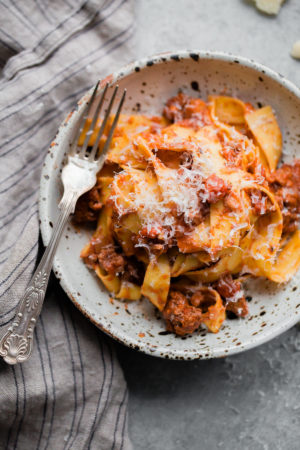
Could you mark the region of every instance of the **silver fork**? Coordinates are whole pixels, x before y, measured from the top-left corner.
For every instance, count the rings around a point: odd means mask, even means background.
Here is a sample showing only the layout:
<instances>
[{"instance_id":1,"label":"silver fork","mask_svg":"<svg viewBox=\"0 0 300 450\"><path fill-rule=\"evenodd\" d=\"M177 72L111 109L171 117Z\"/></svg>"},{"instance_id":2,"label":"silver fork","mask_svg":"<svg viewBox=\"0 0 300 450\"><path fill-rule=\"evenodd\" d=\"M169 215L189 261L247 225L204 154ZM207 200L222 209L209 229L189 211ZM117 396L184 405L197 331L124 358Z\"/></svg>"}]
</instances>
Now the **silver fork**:
<instances>
[{"instance_id":1,"label":"silver fork","mask_svg":"<svg viewBox=\"0 0 300 450\"><path fill-rule=\"evenodd\" d=\"M74 212L78 198L93 187L96 182L96 175L103 165L126 95L125 89L118 106L112 125L100 156L97 156L98 145L108 120L118 89L118 85L114 90L91 152L87 153L87 149L90 135L95 126L103 104L108 87L107 83L100 98L96 104L96 108L93 118L82 147L78 147L78 140L95 100L99 84L98 82L89 100L85 106L75 134L68 156L68 160L62 171L62 180L64 188L64 193L59 205L60 213L53 230L52 236L41 260L20 302L13 322L7 329L0 342L0 354L8 364L14 364L25 361L31 356L33 341L33 332L43 304L54 257L60 238L70 214Z\"/></svg>"}]
</instances>

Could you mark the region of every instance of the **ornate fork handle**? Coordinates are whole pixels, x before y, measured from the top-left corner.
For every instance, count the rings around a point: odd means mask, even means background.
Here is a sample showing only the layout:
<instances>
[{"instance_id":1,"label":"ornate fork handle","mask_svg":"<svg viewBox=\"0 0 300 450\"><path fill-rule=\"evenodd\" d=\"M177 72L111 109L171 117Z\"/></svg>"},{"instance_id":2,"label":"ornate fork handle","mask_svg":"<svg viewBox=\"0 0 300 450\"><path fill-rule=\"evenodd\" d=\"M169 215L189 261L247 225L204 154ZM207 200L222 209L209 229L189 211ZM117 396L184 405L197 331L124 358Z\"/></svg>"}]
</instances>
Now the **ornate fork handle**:
<instances>
[{"instance_id":1,"label":"ornate fork handle","mask_svg":"<svg viewBox=\"0 0 300 450\"><path fill-rule=\"evenodd\" d=\"M32 350L33 334L36 322L40 314L44 299L52 266L53 260L58 244L69 215L74 211L78 195L74 192L65 193L60 205L61 209L59 217L54 227L52 235L48 245L40 262L20 302L13 322L1 339L0 344L0 354L8 364L13 364L26 361L30 357Z\"/></svg>"}]
</instances>

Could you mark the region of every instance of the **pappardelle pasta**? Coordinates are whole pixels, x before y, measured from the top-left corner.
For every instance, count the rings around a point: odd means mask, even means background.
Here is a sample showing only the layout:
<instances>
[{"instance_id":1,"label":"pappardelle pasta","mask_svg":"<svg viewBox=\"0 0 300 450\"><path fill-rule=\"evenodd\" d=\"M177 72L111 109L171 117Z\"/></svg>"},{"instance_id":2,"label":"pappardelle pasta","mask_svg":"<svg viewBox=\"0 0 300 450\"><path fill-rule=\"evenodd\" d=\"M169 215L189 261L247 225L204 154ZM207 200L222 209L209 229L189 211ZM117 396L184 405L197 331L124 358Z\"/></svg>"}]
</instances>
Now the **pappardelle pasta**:
<instances>
[{"instance_id":1,"label":"pappardelle pasta","mask_svg":"<svg viewBox=\"0 0 300 450\"><path fill-rule=\"evenodd\" d=\"M93 236L81 253L82 259L97 275L115 298L135 301L144 296L161 312L166 322L167 330L182 336L193 332L203 325L211 332L218 332L228 313L242 318L248 314L248 304L242 289L242 282L247 276L264 277L277 283L287 282L300 266L300 233L298 226L300 207L300 160L296 160L292 165L284 164L277 169L282 149L282 136L275 116L270 105L255 110L252 105L235 98L223 96L211 96L206 103L198 98L191 98L181 92L166 102L162 117L147 117L143 115L121 115L104 166L98 174L96 186L78 200L75 215L76 222L94 222L96 226ZM93 145L100 123L90 138L89 145ZM84 140L87 128L82 131L79 144ZM99 152L104 143L100 141Z\"/></svg>"}]
</instances>

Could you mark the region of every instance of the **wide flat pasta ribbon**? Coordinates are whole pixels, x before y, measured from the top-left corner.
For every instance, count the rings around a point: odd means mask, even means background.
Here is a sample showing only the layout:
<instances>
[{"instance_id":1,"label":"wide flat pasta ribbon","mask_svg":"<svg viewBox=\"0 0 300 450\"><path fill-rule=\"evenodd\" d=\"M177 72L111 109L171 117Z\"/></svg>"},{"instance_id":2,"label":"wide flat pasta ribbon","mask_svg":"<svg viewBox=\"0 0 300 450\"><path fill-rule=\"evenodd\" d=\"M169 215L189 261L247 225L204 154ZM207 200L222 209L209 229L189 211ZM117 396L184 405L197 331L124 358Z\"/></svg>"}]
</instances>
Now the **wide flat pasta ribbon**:
<instances>
[{"instance_id":1,"label":"wide flat pasta ribbon","mask_svg":"<svg viewBox=\"0 0 300 450\"><path fill-rule=\"evenodd\" d=\"M218 262L206 268L196 271L185 272L185 276L186 276L194 281L199 282L208 283L216 281L223 275L227 273L238 273L241 267L242 261L242 257L243 253L242 249L238 247L230 248L223 251L221 256Z\"/></svg>"},{"instance_id":2,"label":"wide flat pasta ribbon","mask_svg":"<svg viewBox=\"0 0 300 450\"><path fill-rule=\"evenodd\" d=\"M148 266L147 267L143 283L141 290L142 295L146 296L161 312L164 308L167 300L170 284L170 264L167 255L163 254L157 258L152 258Z\"/></svg>"},{"instance_id":3,"label":"wide flat pasta ribbon","mask_svg":"<svg viewBox=\"0 0 300 450\"><path fill-rule=\"evenodd\" d=\"M210 226L209 217L206 217L203 222L194 228L192 232L187 233L183 236L177 238L177 243L179 250L183 253L193 253L202 250L209 250L211 237L210 236Z\"/></svg>"},{"instance_id":4,"label":"wide flat pasta ribbon","mask_svg":"<svg viewBox=\"0 0 300 450\"><path fill-rule=\"evenodd\" d=\"M197 254L185 254L179 253L176 258L171 270L171 276L173 277L177 277L183 274L192 270L194 270L204 266L205 265L197 256Z\"/></svg>"},{"instance_id":5,"label":"wide flat pasta ribbon","mask_svg":"<svg viewBox=\"0 0 300 450\"><path fill-rule=\"evenodd\" d=\"M120 299L135 300L139 300L141 297L141 287L135 284L128 281L123 280L122 279L121 284L119 291L116 293L115 297Z\"/></svg>"},{"instance_id":6,"label":"wide flat pasta ribbon","mask_svg":"<svg viewBox=\"0 0 300 450\"><path fill-rule=\"evenodd\" d=\"M207 326L208 330L216 334L219 330L226 317L225 308L223 304L222 300L218 292L211 288L204 287L199 290L203 295L205 299L209 299L211 304L207 307L207 311L203 313L202 318L202 323ZM211 298L213 300L211 303Z\"/></svg>"},{"instance_id":7,"label":"wide flat pasta ribbon","mask_svg":"<svg viewBox=\"0 0 300 450\"><path fill-rule=\"evenodd\" d=\"M245 123L245 114L246 110L244 102L238 99L233 97L221 96L209 96L210 108L211 113L213 118L216 118L220 121L226 123L230 125L241 125Z\"/></svg>"},{"instance_id":8,"label":"wide flat pasta ribbon","mask_svg":"<svg viewBox=\"0 0 300 450\"><path fill-rule=\"evenodd\" d=\"M113 274L110 274L105 271L98 263L95 268L95 271L97 275L101 280L104 285L108 290L108 291L113 293L116 294L120 291L121 281L119 277Z\"/></svg>"},{"instance_id":9,"label":"wide flat pasta ribbon","mask_svg":"<svg viewBox=\"0 0 300 450\"><path fill-rule=\"evenodd\" d=\"M126 256L133 256L136 252L136 250L133 241L134 236L136 236L141 228L141 223L138 215L135 211L134 213L130 213L123 216L119 218L119 220L114 222L113 227L114 232Z\"/></svg>"},{"instance_id":10,"label":"wide flat pasta ribbon","mask_svg":"<svg viewBox=\"0 0 300 450\"><path fill-rule=\"evenodd\" d=\"M300 230L297 230L286 244L280 251L279 255L277 257L275 262L266 274L267 278L278 283L288 282L300 267Z\"/></svg>"},{"instance_id":11,"label":"wide flat pasta ribbon","mask_svg":"<svg viewBox=\"0 0 300 450\"><path fill-rule=\"evenodd\" d=\"M217 130L215 126L208 125L203 127L195 133L195 139L197 143L198 148L195 150L193 150L193 170L199 170L204 178L206 178L214 174L219 175L222 169L225 165L225 161L221 154L222 146L217 134Z\"/></svg>"},{"instance_id":12,"label":"wide flat pasta ribbon","mask_svg":"<svg viewBox=\"0 0 300 450\"><path fill-rule=\"evenodd\" d=\"M242 208L234 212L228 209L223 200L221 200L210 206L210 231L211 239L209 252L214 255L223 249L238 244L241 232L241 230L247 227L247 225L245 214Z\"/></svg>"},{"instance_id":13,"label":"wide flat pasta ribbon","mask_svg":"<svg viewBox=\"0 0 300 450\"><path fill-rule=\"evenodd\" d=\"M270 106L266 106L245 115L246 121L251 131L264 154L271 170L275 170L281 156L282 146L282 135L275 116Z\"/></svg>"},{"instance_id":14,"label":"wide flat pasta ribbon","mask_svg":"<svg viewBox=\"0 0 300 450\"><path fill-rule=\"evenodd\" d=\"M243 255L244 271L247 271L257 276L266 276L270 271L280 245L283 225L282 214L273 194L266 189L259 187L263 192L267 194L273 205L275 210L258 218L247 235L242 239L240 245L244 252Z\"/></svg>"}]
</instances>

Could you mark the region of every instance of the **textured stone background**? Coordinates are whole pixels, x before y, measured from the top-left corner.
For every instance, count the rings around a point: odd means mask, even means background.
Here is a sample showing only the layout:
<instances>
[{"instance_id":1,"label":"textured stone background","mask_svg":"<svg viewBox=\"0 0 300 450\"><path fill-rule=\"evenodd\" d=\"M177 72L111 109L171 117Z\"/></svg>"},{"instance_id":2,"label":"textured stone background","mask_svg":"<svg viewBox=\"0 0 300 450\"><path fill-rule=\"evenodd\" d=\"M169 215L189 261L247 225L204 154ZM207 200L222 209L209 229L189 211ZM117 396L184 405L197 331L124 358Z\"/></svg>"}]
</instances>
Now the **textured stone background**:
<instances>
[{"instance_id":1,"label":"textured stone background","mask_svg":"<svg viewBox=\"0 0 300 450\"><path fill-rule=\"evenodd\" d=\"M300 329L295 327L278 338L256 349L224 359L193 362L180 362L155 359L119 346L118 351L129 386L130 395L129 416L129 428L135 450L212 450L216 449L237 450L298 450L300 446ZM136 58L162 51L188 48L218 50L223 50L252 58L280 72L300 86L300 61L293 60L289 55L293 42L300 38L300 0L287 0L278 17L269 17L259 13L250 2L241 0L137 0Z\"/></svg>"}]
</instances>

